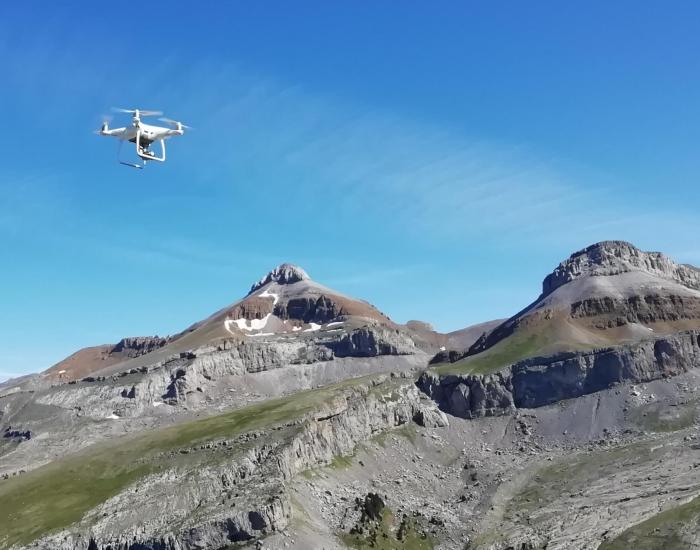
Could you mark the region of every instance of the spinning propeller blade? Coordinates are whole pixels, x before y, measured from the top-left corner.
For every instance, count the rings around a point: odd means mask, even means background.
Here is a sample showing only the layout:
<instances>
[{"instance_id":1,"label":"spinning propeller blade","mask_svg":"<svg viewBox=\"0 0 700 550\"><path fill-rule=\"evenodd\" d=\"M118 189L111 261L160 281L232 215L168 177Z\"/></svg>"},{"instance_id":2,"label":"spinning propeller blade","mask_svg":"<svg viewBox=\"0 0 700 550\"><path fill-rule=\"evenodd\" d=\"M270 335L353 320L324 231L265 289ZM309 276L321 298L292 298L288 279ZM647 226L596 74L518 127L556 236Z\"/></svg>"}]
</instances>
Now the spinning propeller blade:
<instances>
[{"instance_id":1,"label":"spinning propeller blade","mask_svg":"<svg viewBox=\"0 0 700 550\"><path fill-rule=\"evenodd\" d=\"M152 110L130 109L117 108L113 107L112 110L116 112L120 112L125 113L134 114L138 111L141 116L158 116L163 114L163 111Z\"/></svg>"},{"instance_id":2,"label":"spinning propeller blade","mask_svg":"<svg viewBox=\"0 0 700 550\"><path fill-rule=\"evenodd\" d=\"M166 117L162 117L157 120L163 121L176 127L180 126L179 127L187 129L191 129L193 128L180 122Z\"/></svg>"},{"instance_id":3,"label":"spinning propeller blade","mask_svg":"<svg viewBox=\"0 0 700 550\"><path fill-rule=\"evenodd\" d=\"M106 129L111 121L112 121L113 117L110 115L103 114L101 117L101 128L97 130L93 131L94 134L101 135L102 131Z\"/></svg>"}]
</instances>

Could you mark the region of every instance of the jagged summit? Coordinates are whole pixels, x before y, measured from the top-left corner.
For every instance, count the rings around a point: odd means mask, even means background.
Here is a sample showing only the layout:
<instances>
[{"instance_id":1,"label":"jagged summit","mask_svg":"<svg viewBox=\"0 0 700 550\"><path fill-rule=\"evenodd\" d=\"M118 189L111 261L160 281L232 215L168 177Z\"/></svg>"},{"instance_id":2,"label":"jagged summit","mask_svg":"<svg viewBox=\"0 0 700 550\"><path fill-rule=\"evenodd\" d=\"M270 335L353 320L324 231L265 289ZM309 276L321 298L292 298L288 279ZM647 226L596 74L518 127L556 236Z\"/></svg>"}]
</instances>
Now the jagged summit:
<instances>
[{"instance_id":1,"label":"jagged summit","mask_svg":"<svg viewBox=\"0 0 700 550\"><path fill-rule=\"evenodd\" d=\"M289 263L283 263L275 268L251 287L250 294L261 288L270 282L274 282L281 285L291 284L305 280L310 280L310 278L306 271L300 267Z\"/></svg>"},{"instance_id":2,"label":"jagged summit","mask_svg":"<svg viewBox=\"0 0 700 550\"><path fill-rule=\"evenodd\" d=\"M640 271L654 276L672 280L689 288L700 290L700 270L694 267L675 263L670 258L659 252L646 252L625 241L610 240L596 243L572 254L568 259L560 263L554 271L543 280L543 295L547 295L563 285L576 279L586 276L611 276L634 271Z\"/></svg>"}]
</instances>

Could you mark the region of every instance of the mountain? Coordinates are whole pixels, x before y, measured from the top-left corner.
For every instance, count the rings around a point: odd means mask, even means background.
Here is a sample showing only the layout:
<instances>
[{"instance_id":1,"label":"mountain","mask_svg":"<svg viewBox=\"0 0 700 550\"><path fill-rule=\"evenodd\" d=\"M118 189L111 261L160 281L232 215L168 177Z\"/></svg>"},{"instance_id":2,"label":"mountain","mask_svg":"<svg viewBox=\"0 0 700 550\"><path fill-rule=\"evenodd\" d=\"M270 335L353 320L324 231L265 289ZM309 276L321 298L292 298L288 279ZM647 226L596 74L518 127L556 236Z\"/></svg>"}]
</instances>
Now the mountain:
<instances>
[{"instance_id":1,"label":"mountain","mask_svg":"<svg viewBox=\"0 0 700 550\"><path fill-rule=\"evenodd\" d=\"M697 328L698 270L617 241L604 241L574 254L546 277L540 297L509 320L487 322L445 335L421 320L398 324L366 302L351 298L314 282L302 269L285 263L269 272L239 300L173 336L125 338L117 344L83 349L45 372L0 385L0 550L181 550L238 548L305 549L311 548L495 550L547 548L700 548L700 484L698 480L700 397L700 332ZM444 360L457 362L428 366L434 352Z\"/></svg>"},{"instance_id":2,"label":"mountain","mask_svg":"<svg viewBox=\"0 0 700 550\"><path fill-rule=\"evenodd\" d=\"M104 375L124 369L137 368L161 359L207 345L217 345L226 340L243 341L253 339L276 340L284 341L292 337L303 339L312 336L333 337L367 325L398 331L410 338L408 329L399 326L369 303L343 295L312 280L302 268L286 263L273 269L252 286L246 296L173 336L163 338L156 336L124 338L118 344L97 346L82 349L48 369L43 375L52 380L70 381L93 375Z\"/></svg>"},{"instance_id":3,"label":"mountain","mask_svg":"<svg viewBox=\"0 0 700 550\"><path fill-rule=\"evenodd\" d=\"M539 297L524 309L477 340L466 353L454 358L466 370L486 372L527 357L634 342L648 338L700 327L700 270L691 266L678 264L659 252L645 252L624 241L603 241L574 253L545 277Z\"/></svg>"}]
</instances>

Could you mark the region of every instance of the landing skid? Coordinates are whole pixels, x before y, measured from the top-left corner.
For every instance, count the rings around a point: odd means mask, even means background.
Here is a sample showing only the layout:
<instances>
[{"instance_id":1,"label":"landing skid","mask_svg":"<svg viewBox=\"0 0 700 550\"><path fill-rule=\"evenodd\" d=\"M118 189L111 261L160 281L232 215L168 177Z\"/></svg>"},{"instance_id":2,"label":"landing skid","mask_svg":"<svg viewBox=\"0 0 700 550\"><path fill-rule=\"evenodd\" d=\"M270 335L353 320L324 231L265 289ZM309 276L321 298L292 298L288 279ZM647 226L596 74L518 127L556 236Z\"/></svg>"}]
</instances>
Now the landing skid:
<instances>
[{"instance_id":1,"label":"landing skid","mask_svg":"<svg viewBox=\"0 0 700 550\"><path fill-rule=\"evenodd\" d=\"M135 139L136 149L136 154L143 161L139 164L122 159L122 146L124 142L120 140L118 152L118 162L123 165L139 169L143 169L148 161L165 162L165 145L164 140L158 140L161 148L161 157L157 156L146 148L142 148L140 145L140 136L138 132Z\"/></svg>"},{"instance_id":2,"label":"landing skid","mask_svg":"<svg viewBox=\"0 0 700 550\"><path fill-rule=\"evenodd\" d=\"M145 163L143 164L139 164L122 161L120 159L119 163L123 165L139 169L143 169L145 165Z\"/></svg>"}]
</instances>

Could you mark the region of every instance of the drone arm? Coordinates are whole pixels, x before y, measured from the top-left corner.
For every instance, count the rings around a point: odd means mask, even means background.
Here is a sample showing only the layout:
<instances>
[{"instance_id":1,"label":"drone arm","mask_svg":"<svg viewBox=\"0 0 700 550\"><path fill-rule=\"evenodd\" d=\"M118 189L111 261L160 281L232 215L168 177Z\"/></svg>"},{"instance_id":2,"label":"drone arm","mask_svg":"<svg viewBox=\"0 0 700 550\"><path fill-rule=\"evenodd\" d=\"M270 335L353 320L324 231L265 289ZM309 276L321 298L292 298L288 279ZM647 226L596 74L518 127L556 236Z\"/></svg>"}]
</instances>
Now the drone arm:
<instances>
[{"instance_id":1,"label":"drone arm","mask_svg":"<svg viewBox=\"0 0 700 550\"><path fill-rule=\"evenodd\" d=\"M113 128L103 129L99 131L100 135L116 137L122 137L122 136L126 130L125 126L120 128Z\"/></svg>"}]
</instances>

